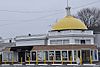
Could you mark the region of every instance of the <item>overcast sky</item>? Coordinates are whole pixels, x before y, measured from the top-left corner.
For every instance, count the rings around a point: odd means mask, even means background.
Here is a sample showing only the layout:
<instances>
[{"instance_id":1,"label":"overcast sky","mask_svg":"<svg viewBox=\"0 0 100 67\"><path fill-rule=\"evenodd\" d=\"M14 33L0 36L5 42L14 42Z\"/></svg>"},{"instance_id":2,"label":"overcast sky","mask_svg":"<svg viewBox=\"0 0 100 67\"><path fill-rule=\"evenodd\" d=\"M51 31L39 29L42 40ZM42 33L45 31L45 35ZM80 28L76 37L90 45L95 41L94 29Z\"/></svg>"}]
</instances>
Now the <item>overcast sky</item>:
<instances>
[{"instance_id":1,"label":"overcast sky","mask_svg":"<svg viewBox=\"0 0 100 67\"><path fill-rule=\"evenodd\" d=\"M31 34L44 34L48 32L51 28L51 25L55 23L58 20L64 17L66 14L65 8L67 4L67 0L0 0L0 36L3 38L9 38L21 35L26 35L30 33ZM93 7L100 8L100 0L69 0L69 6L71 6L72 7L71 12L71 14L75 14L81 9L89 7L91 8Z\"/></svg>"}]
</instances>

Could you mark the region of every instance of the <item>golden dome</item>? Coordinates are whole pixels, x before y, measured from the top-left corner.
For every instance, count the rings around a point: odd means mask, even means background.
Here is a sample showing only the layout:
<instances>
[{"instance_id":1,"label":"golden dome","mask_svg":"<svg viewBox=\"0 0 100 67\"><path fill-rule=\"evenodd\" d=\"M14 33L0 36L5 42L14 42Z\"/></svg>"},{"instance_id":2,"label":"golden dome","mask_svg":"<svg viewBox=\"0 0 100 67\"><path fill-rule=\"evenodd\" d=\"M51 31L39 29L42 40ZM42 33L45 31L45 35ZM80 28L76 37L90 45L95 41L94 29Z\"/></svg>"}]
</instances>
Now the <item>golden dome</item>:
<instances>
[{"instance_id":1,"label":"golden dome","mask_svg":"<svg viewBox=\"0 0 100 67\"><path fill-rule=\"evenodd\" d=\"M86 25L80 20L75 18L71 16L68 16L64 17L64 18L60 20L52 26L52 30L76 30L74 29L78 30L77 29L83 30L87 29Z\"/></svg>"}]
</instances>

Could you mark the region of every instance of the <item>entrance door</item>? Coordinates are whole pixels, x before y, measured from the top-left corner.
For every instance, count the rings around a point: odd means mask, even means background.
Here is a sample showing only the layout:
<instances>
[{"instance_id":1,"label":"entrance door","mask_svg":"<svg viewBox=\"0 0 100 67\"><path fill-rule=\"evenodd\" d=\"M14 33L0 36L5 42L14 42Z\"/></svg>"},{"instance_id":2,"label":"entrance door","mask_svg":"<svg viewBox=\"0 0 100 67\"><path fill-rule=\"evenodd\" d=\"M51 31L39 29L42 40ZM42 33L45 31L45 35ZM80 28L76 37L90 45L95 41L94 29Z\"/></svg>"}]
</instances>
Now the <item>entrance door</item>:
<instances>
[{"instance_id":1,"label":"entrance door","mask_svg":"<svg viewBox=\"0 0 100 67\"><path fill-rule=\"evenodd\" d=\"M85 63L89 63L90 61L90 50L82 50L82 62Z\"/></svg>"},{"instance_id":2,"label":"entrance door","mask_svg":"<svg viewBox=\"0 0 100 67\"><path fill-rule=\"evenodd\" d=\"M25 52L18 52L18 61L21 62L21 60L22 60L22 62L25 62ZM21 59L22 58L22 59Z\"/></svg>"}]
</instances>

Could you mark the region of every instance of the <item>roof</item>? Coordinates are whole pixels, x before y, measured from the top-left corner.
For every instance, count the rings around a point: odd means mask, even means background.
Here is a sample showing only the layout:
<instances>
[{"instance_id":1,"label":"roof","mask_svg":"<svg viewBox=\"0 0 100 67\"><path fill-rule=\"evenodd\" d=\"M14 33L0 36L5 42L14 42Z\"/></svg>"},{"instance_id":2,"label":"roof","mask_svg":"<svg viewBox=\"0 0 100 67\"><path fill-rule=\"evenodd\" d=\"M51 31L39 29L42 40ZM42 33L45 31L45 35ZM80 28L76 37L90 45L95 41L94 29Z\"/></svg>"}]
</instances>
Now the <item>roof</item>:
<instances>
[{"instance_id":1,"label":"roof","mask_svg":"<svg viewBox=\"0 0 100 67\"><path fill-rule=\"evenodd\" d=\"M7 47L2 51L25 51L38 50L36 51L45 50L79 50L84 49L82 50L89 49L97 49L96 45L35 45L33 46L19 46L11 47Z\"/></svg>"},{"instance_id":2,"label":"roof","mask_svg":"<svg viewBox=\"0 0 100 67\"><path fill-rule=\"evenodd\" d=\"M80 20L71 16L67 16L57 22L53 25L51 30L74 30L79 29L83 30L87 29L86 25L84 24L85 23Z\"/></svg>"},{"instance_id":3,"label":"roof","mask_svg":"<svg viewBox=\"0 0 100 67\"><path fill-rule=\"evenodd\" d=\"M36 46L33 46L32 50L73 50L73 49L77 50L80 49L78 50L83 49L96 49L98 48L94 45L40 45Z\"/></svg>"},{"instance_id":4,"label":"roof","mask_svg":"<svg viewBox=\"0 0 100 67\"><path fill-rule=\"evenodd\" d=\"M33 46L14 46L16 47L12 47L11 46L10 51L28 51L32 50Z\"/></svg>"},{"instance_id":5,"label":"roof","mask_svg":"<svg viewBox=\"0 0 100 67\"><path fill-rule=\"evenodd\" d=\"M16 45L13 41L12 43L0 43L0 51L4 50L3 51L5 50L9 50L8 46L9 47L14 47ZM6 48L7 48L8 49L6 49Z\"/></svg>"}]
</instances>

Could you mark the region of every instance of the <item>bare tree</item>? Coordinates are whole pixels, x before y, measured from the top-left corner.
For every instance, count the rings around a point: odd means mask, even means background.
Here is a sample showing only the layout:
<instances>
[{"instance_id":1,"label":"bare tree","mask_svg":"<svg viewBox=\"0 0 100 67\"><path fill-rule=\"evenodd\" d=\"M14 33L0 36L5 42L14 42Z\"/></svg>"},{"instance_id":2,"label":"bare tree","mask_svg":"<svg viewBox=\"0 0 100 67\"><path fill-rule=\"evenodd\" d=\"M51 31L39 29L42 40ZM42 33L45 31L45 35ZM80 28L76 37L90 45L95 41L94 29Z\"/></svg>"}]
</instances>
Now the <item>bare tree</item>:
<instances>
[{"instance_id":1,"label":"bare tree","mask_svg":"<svg viewBox=\"0 0 100 67\"><path fill-rule=\"evenodd\" d=\"M77 13L76 17L83 21L87 26L88 28L93 30L96 31L100 31L100 10L96 8L85 8L83 9L78 12Z\"/></svg>"}]
</instances>

